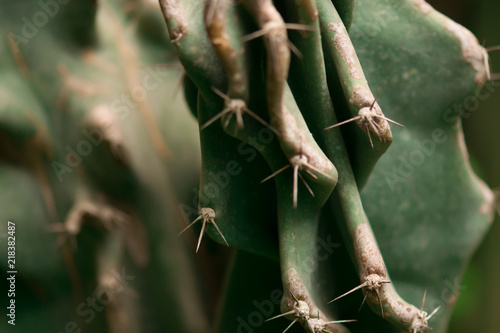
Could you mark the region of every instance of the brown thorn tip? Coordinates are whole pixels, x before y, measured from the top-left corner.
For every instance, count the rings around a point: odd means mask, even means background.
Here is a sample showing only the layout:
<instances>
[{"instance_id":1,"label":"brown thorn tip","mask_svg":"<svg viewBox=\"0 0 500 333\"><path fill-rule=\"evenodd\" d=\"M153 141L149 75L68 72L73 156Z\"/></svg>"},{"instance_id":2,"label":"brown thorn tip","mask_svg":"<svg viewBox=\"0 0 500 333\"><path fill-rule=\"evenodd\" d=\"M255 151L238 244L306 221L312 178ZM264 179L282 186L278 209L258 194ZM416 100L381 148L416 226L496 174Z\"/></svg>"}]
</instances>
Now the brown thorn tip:
<instances>
[{"instance_id":1,"label":"brown thorn tip","mask_svg":"<svg viewBox=\"0 0 500 333\"><path fill-rule=\"evenodd\" d=\"M427 288L426 286L424 293L421 306L420 310L423 311L424 306L426 297L427 289Z\"/></svg>"},{"instance_id":2,"label":"brown thorn tip","mask_svg":"<svg viewBox=\"0 0 500 333\"><path fill-rule=\"evenodd\" d=\"M328 130L333 128L338 127L345 124L350 122L355 121L361 118L361 116L356 116L354 117L349 119L336 124L330 126L325 128L325 130Z\"/></svg>"},{"instance_id":3,"label":"brown thorn tip","mask_svg":"<svg viewBox=\"0 0 500 333\"><path fill-rule=\"evenodd\" d=\"M373 102L370 107L370 111L372 109L378 98L382 89L385 84L385 82L383 82L378 91L376 96L375 97Z\"/></svg>"}]
</instances>

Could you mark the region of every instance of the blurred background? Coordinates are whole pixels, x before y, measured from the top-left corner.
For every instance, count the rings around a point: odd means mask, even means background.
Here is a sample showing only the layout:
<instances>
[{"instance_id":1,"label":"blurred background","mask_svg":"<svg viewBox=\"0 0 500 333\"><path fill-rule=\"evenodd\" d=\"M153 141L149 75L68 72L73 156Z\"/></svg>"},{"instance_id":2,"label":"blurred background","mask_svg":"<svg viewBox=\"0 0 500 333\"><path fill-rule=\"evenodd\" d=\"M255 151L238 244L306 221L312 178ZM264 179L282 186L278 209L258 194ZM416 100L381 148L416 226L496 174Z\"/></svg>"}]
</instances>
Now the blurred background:
<instances>
[{"instance_id":1,"label":"blurred background","mask_svg":"<svg viewBox=\"0 0 500 333\"><path fill-rule=\"evenodd\" d=\"M498 257L500 253L500 225L498 215L490 231L475 255L466 272L462 285L466 287L462 290L455 309L449 332L453 333L478 332L500 332L500 285L497 280L500 275L500 261ZM487 100L481 102L478 109L470 115L469 119L464 119L465 136L472 163L478 175L486 181L493 189L500 188L500 132L497 128L500 124L500 86L499 75L493 73L500 73L500 51L491 51L490 56L491 71L496 82L494 86L495 90ZM471 30L486 48L500 45L500 1L490 0L473 1L469 0L432 0L428 2L440 11Z\"/></svg>"}]
</instances>

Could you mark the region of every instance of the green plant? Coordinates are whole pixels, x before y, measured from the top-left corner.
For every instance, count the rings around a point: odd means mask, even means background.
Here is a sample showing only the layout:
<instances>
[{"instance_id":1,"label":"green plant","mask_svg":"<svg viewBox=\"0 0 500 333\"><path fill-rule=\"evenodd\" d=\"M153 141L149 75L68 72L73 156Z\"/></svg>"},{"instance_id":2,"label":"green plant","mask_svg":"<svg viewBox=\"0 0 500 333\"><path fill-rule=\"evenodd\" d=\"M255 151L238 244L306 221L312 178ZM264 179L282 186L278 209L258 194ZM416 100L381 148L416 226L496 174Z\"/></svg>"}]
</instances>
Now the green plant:
<instances>
[{"instance_id":1,"label":"green plant","mask_svg":"<svg viewBox=\"0 0 500 333\"><path fill-rule=\"evenodd\" d=\"M0 18L6 38L1 47L0 111L1 145L1 203L10 203L0 215L17 223L18 311L30 314L31 321L17 319L22 331L48 330L107 332L208 332L214 316L214 270L206 262L224 251L218 248L196 254L205 231L213 240L237 249L214 331L219 332L261 331L354 332L426 332L431 325L435 332L445 332L465 266L493 219L494 195L469 167L461 126L460 110L452 105L467 106L472 97L480 99L479 87L489 84L488 54L469 31L437 12L424 1L256 0L159 0L169 33L166 37L159 6L146 1L52 2L50 7L26 1L3 3ZM185 217L202 226L197 245L191 227L186 238L175 236L186 227ZM180 77L187 106L180 97L173 99ZM282 313L292 321L262 321ZM48 20L42 27L35 24L42 10ZM339 299L339 295L354 289L362 289ZM187 109L198 119L198 127Z\"/></svg>"}]
</instances>

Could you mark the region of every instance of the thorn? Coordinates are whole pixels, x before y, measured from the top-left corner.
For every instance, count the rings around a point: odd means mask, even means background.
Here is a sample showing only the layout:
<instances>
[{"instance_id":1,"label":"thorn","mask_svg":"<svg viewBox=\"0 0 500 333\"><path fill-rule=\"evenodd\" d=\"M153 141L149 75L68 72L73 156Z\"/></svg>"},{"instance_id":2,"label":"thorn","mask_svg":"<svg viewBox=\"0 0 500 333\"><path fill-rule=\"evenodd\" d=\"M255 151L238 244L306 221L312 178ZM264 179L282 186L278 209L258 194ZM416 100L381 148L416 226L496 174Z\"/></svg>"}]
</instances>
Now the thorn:
<instances>
[{"instance_id":1,"label":"thorn","mask_svg":"<svg viewBox=\"0 0 500 333\"><path fill-rule=\"evenodd\" d=\"M256 120L269 129L275 134L278 136L279 136L279 134L277 130L271 125L268 123L255 113L249 109L245 107L244 111L246 112Z\"/></svg>"},{"instance_id":2,"label":"thorn","mask_svg":"<svg viewBox=\"0 0 500 333\"><path fill-rule=\"evenodd\" d=\"M242 37L242 41L244 42L248 42L252 40L263 36L268 33L268 32L263 29L262 29L255 31L246 35Z\"/></svg>"},{"instance_id":3,"label":"thorn","mask_svg":"<svg viewBox=\"0 0 500 333\"><path fill-rule=\"evenodd\" d=\"M299 177L312 197L315 197L314 193L310 186L307 183L301 174L299 172Z\"/></svg>"},{"instance_id":4,"label":"thorn","mask_svg":"<svg viewBox=\"0 0 500 333\"><path fill-rule=\"evenodd\" d=\"M287 44L288 46L291 51L300 59L304 58L300 50L289 40L288 39Z\"/></svg>"},{"instance_id":5,"label":"thorn","mask_svg":"<svg viewBox=\"0 0 500 333\"><path fill-rule=\"evenodd\" d=\"M295 165L293 168L293 188L292 192L293 204L293 208L295 209L297 208L298 200L298 181L299 165Z\"/></svg>"},{"instance_id":6,"label":"thorn","mask_svg":"<svg viewBox=\"0 0 500 333\"><path fill-rule=\"evenodd\" d=\"M325 177L333 181L335 180L329 175L317 168L307 162L304 165L308 168L315 172L320 174ZM317 176L311 176L315 179L317 179Z\"/></svg>"},{"instance_id":7,"label":"thorn","mask_svg":"<svg viewBox=\"0 0 500 333\"><path fill-rule=\"evenodd\" d=\"M200 216L197 218L185 228L176 236L180 236L183 233L198 221L203 218L201 217L203 216Z\"/></svg>"},{"instance_id":8,"label":"thorn","mask_svg":"<svg viewBox=\"0 0 500 333\"><path fill-rule=\"evenodd\" d=\"M212 124L218 119L225 115L227 113L231 113L229 112L233 111L228 108L226 106L223 110L211 118L200 127L200 131L204 130L206 128ZM226 101L230 101L230 98L217 88L213 86L211 86L211 90L215 92L215 93Z\"/></svg>"},{"instance_id":9,"label":"thorn","mask_svg":"<svg viewBox=\"0 0 500 333\"><path fill-rule=\"evenodd\" d=\"M244 129L244 125L242 112L236 112L236 116L237 128L241 130L242 129ZM225 127L227 128L227 124ZM243 109L242 111L244 111Z\"/></svg>"},{"instance_id":10,"label":"thorn","mask_svg":"<svg viewBox=\"0 0 500 333\"><path fill-rule=\"evenodd\" d=\"M226 108L219 113L214 116L206 122L200 127L200 131L204 130L206 128L216 121L218 119L225 115L226 113L230 113L231 111L230 109Z\"/></svg>"},{"instance_id":11,"label":"thorn","mask_svg":"<svg viewBox=\"0 0 500 333\"><path fill-rule=\"evenodd\" d=\"M378 91L376 96L375 97L373 102L370 107L370 111L372 109L378 98L382 89L385 84L385 82L383 82Z\"/></svg>"},{"instance_id":12,"label":"thorn","mask_svg":"<svg viewBox=\"0 0 500 333\"><path fill-rule=\"evenodd\" d=\"M337 300L354 292L355 291L365 287L368 286L368 282L365 282L361 284L347 292L327 303L329 304Z\"/></svg>"},{"instance_id":13,"label":"thorn","mask_svg":"<svg viewBox=\"0 0 500 333\"><path fill-rule=\"evenodd\" d=\"M282 317L296 313L295 312L295 310L291 310L291 311L286 312L273 317L265 320L265 322L266 322Z\"/></svg>"},{"instance_id":14,"label":"thorn","mask_svg":"<svg viewBox=\"0 0 500 333\"><path fill-rule=\"evenodd\" d=\"M224 236L215 222L214 220L212 223L215 227L218 232L224 241L227 246L228 248L229 246L229 245Z\"/></svg>"},{"instance_id":15,"label":"thorn","mask_svg":"<svg viewBox=\"0 0 500 333\"><path fill-rule=\"evenodd\" d=\"M265 35L270 32L268 31L271 29L265 29L265 28L253 32L246 35L242 37L243 42L248 42L254 39L261 37ZM313 31L316 31L315 27L312 27L308 25L293 23L285 23L285 28L291 30Z\"/></svg>"},{"instance_id":16,"label":"thorn","mask_svg":"<svg viewBox=\"0 0 500 333\"><path fill-rule=\"evenodd\" d=\"M297 322L297 319L294 319L292 322L283 332L284 333L290 328L291 328L292 325L296 323L294 322Z\"/></svg>"},{"instance_id":17,"label":"thorn","mask_svg":"<svg viewBox=\"0 0 500 333\"><path fill-rule=\"evenodd\" d=\"M202 227L199 237L196 249L196 253L197 253L201 244L202 239L204 234L206 225L206 221L204 221L203 220Z\"/></svg>"},{"instance_id":18,"label":"thorn","mask_svg":"<svg viewBox=\"0 0 500 333\"><path fill-rule=\"evenodd\" d=\"M370 121L370 124L374 126L378 131L376 132L380 132L378 133L382 132L382 131L381 127L377 124L378 123L374 121ZM381 140L380 136L379 139L380 140Z\"/></svg>"},{"instance_id":19,"label":"thorn","mask_svg":"<svg viewBox=\"0 0 500 333\"><path fill-rule=\"evenodd\" d=\"M384 314L382 302L380 298L380 295L378 289L375 289L376 294L380 305L381 311L381 316L384 317Z\"/></svg>"},{"instance_id":20,"label":"thorn","mask_svg":"<svg viewBox=\"0 0 500 333\"><path fill-rule=\"evenodd\" d=\"M427 287L424 292L424 293L421 306L420 310L423 311L424 306L426 297L427 289Z\"/></svg>"},{"instance_id":21,"label":"thorn","mask_svg":"<svg viewBox=\"0 0 500 333\"><path fill-rule=\"evenodd\" d=\"M210 208L201 208L200 211L200 216L199 216L185 228L178 234L178 236L185 232L188 229L197 222L197 221L202 220L202 228L199 237L196 249L196 253L197 253L201 244L202 239L208 223L212 223L224 241L227 246L229 247L229 245L219 228L215 222L214 217L215 219L215 212Z\"/></svg>"},{"instance_id":22,"label":"thorn","mask_svg":"<svg viewBox=\"0 0 500 333\"><path fill-rule=\"evenodd\" d=\"M292 298L294 298L295 301L298 305L299 301L298 299L293 292L289 289L289 293L291 294Z\"/></svg>"},{"instance_id":23,"label":"thorn","mask_svg":"<svg viewBox=\"0 0 500 333\"><path fill-rule=\"evenodd\" d=\"M395 121L384 116L376 116L385 120L401 127L405 128L405 126Z\"/></svg>"},{"instance_id":24,"label":"thorn","mask_svg":"<svg viewBox=\"0 0 500 333\"><path fill-rule=\"evenodd\" d=\"M489 52L496 51L500 50L500 46L494 46L486 48L486 51Z\"/></svg>"},{"instance_id":25,"label":"thorn","mask_svg":"<svg viewBox=\"0 0 500 333\"><path fill-rule=\"evenodd\" d=\"M215 93L226 101L230 101L230 100L229 96L225 94L220 90L214 86L210 86L211 90L215 92Z\"/></svg>"},{"instance_id":26,"label":"thorn","mask_svg":"<svg viewBox=\"0 0 500 333\"><path fill-rule=\"evenodd\" d=\"M310 175L313 179L318 179L318 176L314 174L311 170L307 169L305 169L305 172Z\"/></svg>"},{"instance_id":27,"label":"thorn","mask_svg":"<svg viewBox=\"0 0 500 333\"><path fill-rule=\"evenodd\" d=\"M293 30L308 31L317 31L315 27L310 25L294 23L285 23L285 27L289 30Z\"/></svg>"},{"instance_id":28,"label":"thorn","mask_svg":"<svg viewBox=\"0 0 500 333\"><path fill-rule=\"evenodd\" d=\"M271 131L277 135L279 135L278 131L272 126L255 113L248 108L243 100L239 99L232 99L217 88L212 86L211 89L220 97L225 100L225 108L219 113L213 117L200 127L200 131L204 129L223 116L227 113L231 113L236 115L237 126L239 130L244 128L243 113L247 113L248 114L264 126L271 130ZM240 101L242 105L238 108L234 108L234 109L226 104L230 102L236 100ZM224 128L228 127L230 120L230 116L224 123Z\"/></svg>"},{"instance_id":29,"label":"thorn","mask_svg":"<svg viewBox=\"0 0 500 333\"><path fill-rule=\"evenodd\" d=\"M491 72L490 62L490 58L488 52L500 50L500 46L495 46L484 49L483 50L484 64L486 72L487 72L487 80L490 81L494 81L498 79L499 78L498 75L493 75Z\"/></svg>"},{"instance_id":30,"label":"thorn","mask_svg":"<svg viewBox=\"0 0 500 333\"><path fill-rule=\"evenodd\" d=\"M365 292L364 297L359 309L358 308L358 313L360 311L365 302L367 297L367 292L366 294Z\"/></svg>"},{"instance_id":31,"label":"thorn","mask_svg":"<svg viewBox=\"0 0 500 333\"><path fill-rule=\"evenodd\" d=\"M372 149L374 149L374 147L371 137L368 125L366 125L366 131L368 135L368 136Z\"/></svg>"},{"instance_id":32,"label":"thorn","mask_svg":"<svg viewBox=\"0 0 500 333\"><path fill-rule=\"evenodd\" d=\"M323 324L337 324L342 323L357 322L357 320L339 320L335 321L326 322Z\"/></svg>"},{"instance_id":33,"label":"thorn","mask_svg":"<svg viewBox=\"0 0 500 333\"><path fill-rule=\"evenodd\" d=\"M261 183L263 183L276 176L283 171L292 166L289 164L287 164L287 165L279 169L273 173L269 176L262 180Z\"/></svg>"},{"instance_id":34,"label":"thorn","mask_svg":"<svg viewBox=\"0 0 500 333\"><path fill-rule=\"evenodd\" d=\"M318 176L312 173L311 170L322 175L327 178L333 181L335 180L331 176L319 169L315 167L307 162L307 158L303 158L302 152L300 152L297 157L297 154L290 157L289 164L279 169L260 182L262 183L274 177L289 167L293 168L292 198L293 208L297 209L298 203L298 181L299 177L303 182L310 194L314 197L314 193L311 187L307 183L303 177L300 172L303 170L309 174L313 178L317 180Z\"/></svg>"},{"instance_id":35,"label":"thorn","mask_svg":"<svg viewBox=\"0 0 500 333\"><path fill-rule=\"evenodd\" d=\"M431 319L439 310L441 306L438 306L434 311L425 318L427 320Z\"/></svg>"},{"instance_id":36,"label":"thorn","mask_svg":"<svg viewBox=\"0 0 500 333\"><path fill-rule=\"evenodd\" d=\"M338 127L345 124L350 122L355 121L361 118L361 116L356 116L354 117L349 119L333 125L325 128L325 130L328 130L333 128Z\"/></svg>"},{"instance_id":37,"label":"thorn","mask_svg":"<svg viewBox=\"0 0 500 333\"><path fill-rule=\"evenodd\" d=\"M483 63L485 67L486 75L487 76L486 79L487 81L491 81L491 75L490 58L487 49L484 48L484 43L481 52L482 50L483 59Z\"/></svg>"}]
</instances>

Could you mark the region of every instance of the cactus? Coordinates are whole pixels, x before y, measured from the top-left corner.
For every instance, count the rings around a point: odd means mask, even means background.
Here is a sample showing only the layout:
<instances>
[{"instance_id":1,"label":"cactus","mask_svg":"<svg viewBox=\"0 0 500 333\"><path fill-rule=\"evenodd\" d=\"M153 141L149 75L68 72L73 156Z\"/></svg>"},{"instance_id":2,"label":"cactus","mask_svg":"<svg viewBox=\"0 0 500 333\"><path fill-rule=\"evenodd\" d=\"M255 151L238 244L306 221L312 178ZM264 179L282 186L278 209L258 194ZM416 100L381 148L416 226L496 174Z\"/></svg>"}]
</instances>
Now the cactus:
<instances>
[{"instance_id":1,"label":"cactus","mask_svg":"<svg viewBox=\"0 0 500 333\"><path fill-rule=\"evenodd\" d=\"M428 332L446 332L464 268L493 220L495 199L492 191L474 174L468 160L457 102L466 107L471 95L491 87L487 53L470 32L420 0L391 1L267 0L190 0L70 2L32 1L3 3L0 12L4 38L0 46L0 144L1 220L16 222L16 279L17 329L24 331L141 332L276 332ZM227 258L226 246L235 250L222 297L215 296L219 289L217 257ZM205 233L224 248L202 240ZM443 300L443 288L451 289Z\"/></svg>"}]
</instances>

